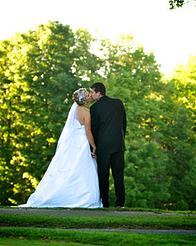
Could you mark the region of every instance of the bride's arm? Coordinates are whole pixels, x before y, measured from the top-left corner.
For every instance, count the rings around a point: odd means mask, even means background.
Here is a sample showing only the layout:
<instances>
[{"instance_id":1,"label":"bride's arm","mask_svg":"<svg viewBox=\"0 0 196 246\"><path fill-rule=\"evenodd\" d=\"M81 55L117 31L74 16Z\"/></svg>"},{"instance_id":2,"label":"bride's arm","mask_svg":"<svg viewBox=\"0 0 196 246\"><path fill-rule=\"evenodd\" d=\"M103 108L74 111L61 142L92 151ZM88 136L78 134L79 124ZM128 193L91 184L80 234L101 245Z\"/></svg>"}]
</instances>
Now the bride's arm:
<instances>
[{"instance_id":1,"label":"bride's arm","mask_svg":"<svg viewBox=\"0 0 196 246\"><path fill-rule=\"evenodd\" d=\"M89 142L93 149L93 153L91 154L95 155L96 150L96 146L94 140L91 129L91 119L90 112L88 111L86 111L84 117L84 122L86 134Z\"/></svg>"}]
</instances>

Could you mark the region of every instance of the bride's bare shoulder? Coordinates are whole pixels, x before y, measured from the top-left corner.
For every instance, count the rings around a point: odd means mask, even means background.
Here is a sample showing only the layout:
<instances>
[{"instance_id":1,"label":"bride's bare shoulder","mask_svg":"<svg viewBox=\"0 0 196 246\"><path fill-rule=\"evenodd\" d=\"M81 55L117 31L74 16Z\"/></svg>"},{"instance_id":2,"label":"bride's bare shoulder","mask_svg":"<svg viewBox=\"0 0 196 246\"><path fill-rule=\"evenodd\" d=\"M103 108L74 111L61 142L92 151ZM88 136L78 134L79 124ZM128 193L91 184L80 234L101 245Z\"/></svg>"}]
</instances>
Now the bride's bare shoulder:
<instances>
[{"instance_id":1,"label":"bride's bare shoulder","mask_svg":"<svg viewBox=\"0 0 196 246\"><path fill-rule=\"evenodd\" d=\"M80 123L83 125L85 124L85 122L89 121L90 116L90 112L89 109L83 106L78 106L77 116Z\"/></svg>"},{"instance_id":2,"label":"bride's bare shoulder","mask_svg":"<svg viewBox=\"0 0 196 246\"><path fill-rule=\"evenodd\" d=\"M90 112L89 108L82 106L78 106L78 112L85 113L90 113Z\"/></svg>"}]
</instances>

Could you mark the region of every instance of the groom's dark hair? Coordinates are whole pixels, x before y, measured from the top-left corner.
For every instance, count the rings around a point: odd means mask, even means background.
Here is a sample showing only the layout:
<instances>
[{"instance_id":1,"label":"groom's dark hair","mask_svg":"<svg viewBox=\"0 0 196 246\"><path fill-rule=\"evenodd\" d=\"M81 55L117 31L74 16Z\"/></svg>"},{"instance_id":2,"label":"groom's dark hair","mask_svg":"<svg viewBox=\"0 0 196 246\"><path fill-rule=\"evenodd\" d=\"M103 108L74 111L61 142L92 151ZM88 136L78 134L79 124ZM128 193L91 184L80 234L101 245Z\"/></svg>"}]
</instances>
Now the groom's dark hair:
<instances>
[{"instance_id":1,"label":"groom's dark hair","mask_svg":"<svg viewBox=\"0 0 196 246\"><path fill-rule=\"evenodd\" d=\"M102 96L103 95L106 95L106 89L104 84L99 82L95 83L91 86L91 89L94 89L95 92L100 92Z\"/></svg>"}]
</instances>

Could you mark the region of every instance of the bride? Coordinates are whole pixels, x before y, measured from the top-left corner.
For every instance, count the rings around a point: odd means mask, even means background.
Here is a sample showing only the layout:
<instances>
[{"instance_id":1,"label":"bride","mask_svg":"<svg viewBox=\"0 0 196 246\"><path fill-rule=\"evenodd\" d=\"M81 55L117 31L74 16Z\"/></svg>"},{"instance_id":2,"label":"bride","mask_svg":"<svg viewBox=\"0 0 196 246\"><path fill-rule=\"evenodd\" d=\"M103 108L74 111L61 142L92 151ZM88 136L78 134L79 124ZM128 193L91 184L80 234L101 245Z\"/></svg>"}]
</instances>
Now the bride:
<instances>
[{"instance_id":1,"label":"bride","mask_svg":"<svg viewBox=\"0 0 196 246\"><path fill-rule=\"evenodd\" d=\"M18 205L21 207L67 207L71 208L75 207L88 208L97 208L102 207L99 190L97 170L95 156L96 147L94 141L91 131L91 124L90 113L87 106L91 99L90 93L84 88L81 88L73 93L74 102L69 112L65 125L58 141L56 152L47 170L35 191L29 198L26 204ZM90 145L93 149L91 154Z\"/></svg>"}]
</instances>

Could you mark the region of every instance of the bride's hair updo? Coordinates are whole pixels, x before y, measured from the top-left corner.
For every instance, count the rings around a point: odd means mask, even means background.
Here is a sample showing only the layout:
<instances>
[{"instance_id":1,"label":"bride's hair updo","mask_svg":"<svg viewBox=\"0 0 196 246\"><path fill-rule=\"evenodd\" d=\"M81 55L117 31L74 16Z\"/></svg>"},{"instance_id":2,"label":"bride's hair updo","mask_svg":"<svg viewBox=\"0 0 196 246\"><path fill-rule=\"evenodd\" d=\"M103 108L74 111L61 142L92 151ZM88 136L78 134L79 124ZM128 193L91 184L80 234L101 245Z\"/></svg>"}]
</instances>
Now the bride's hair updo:
<instances>
[{"instance_id":1,"label":"bride's hair updo","mask_svg":"<svg viewBox=\"0 0 196 246\"><path fill-rule=\"evenodd\" d=\"M73 97L72 97L75 102L79 105L80 105L80 106L85 104L86 99L86 95L88 92L86 88L81 88L77 90L73 93Z\"/></svg>"}]
</instances>

